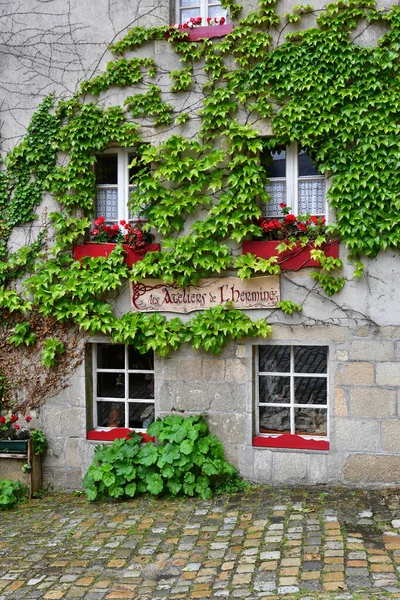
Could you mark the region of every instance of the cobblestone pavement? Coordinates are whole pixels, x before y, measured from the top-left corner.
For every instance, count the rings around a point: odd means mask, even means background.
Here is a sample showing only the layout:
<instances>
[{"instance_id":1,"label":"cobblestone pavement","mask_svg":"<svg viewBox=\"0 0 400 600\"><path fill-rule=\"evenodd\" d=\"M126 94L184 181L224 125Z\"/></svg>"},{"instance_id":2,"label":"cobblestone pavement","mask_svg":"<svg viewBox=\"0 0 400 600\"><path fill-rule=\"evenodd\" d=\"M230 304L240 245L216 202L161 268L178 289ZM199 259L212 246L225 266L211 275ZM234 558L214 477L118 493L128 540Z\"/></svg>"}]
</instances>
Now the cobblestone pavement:
<instances>
[{"instance_id":1,"label":"cobblestone pavement","mask_svg":"<svg viewBox=\"0 0 400 600\"><path fill-rule=\"evenodd\" d=\"M0 600L37 599L51 600L78 598L89 600L118 599L223 599L324 598L340 600L375 598L400 598L400 490L369 491L326 488L276 489L257 487L244 494L217 497L208 501L186 499L172 500L145 498L124 502L88 504L85 498L68 495L54 495L0 514Z\"/></svg>"}]
</instances>

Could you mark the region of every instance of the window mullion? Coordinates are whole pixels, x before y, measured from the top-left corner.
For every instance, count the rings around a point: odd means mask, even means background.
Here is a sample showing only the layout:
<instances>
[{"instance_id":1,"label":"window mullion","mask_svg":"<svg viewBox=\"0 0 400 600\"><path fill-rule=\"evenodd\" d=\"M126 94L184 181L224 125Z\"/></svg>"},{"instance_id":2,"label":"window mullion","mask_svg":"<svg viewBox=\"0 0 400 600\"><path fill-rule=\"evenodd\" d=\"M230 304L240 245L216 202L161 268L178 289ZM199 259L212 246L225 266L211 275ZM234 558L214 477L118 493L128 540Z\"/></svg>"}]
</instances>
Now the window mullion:
<instances>
[{"instance_id":1,"label":"window mullion","mask_svg":"<svg viewBox=\"0 0 400 600\"><path fill-rule=\"evenodd\" d=\"M287 197L287 204L291 207L293 214L298 215L298 160L297 162L298 147L297 143L293 143L286 149L286 175Z\"/></svg>"},{"instance_id":2,"label":"window mullion","mask_svg":"<svg viewBox=\"0 0 400 600\"><path fill-rule=\"evenodd\" d=\"M118 222L122 219L126 219L126 205L127 207L126 199L127 175L126 177L127 165L127 154L124 149L120 149L118 153Z\"/></svg>"},{"instance_id":3,"label":"window mullion","mask_svg":"<svg viewBox=\"0 0 400 600\"><path fill-rule=\"evenodd\" d=\"M97 344L93 344L92 349L92 383L93 381L92 398L93 416L94 428L97 428L98 424L98 419L97 412L98 414L97 397Z\"/></svg>"},{"instance_id":4,"label":"window mullion","mask_svg":"<svg viewBox=\"0 0 400 600\"><path fill-rule=\"evenodd\" d=\"M256 348L256 353L255 351L256 357L256 374L255 378L256 384L256 388L255 392L257 400L255 419L255 427L257 436L260 432L259 418L260 406L260 395L259 388L260 390L259 381L259 350L257 346Z\"/></svg>"},{"instance_id":5,"label":"window mullion","mask_svg":"<svg viewBox=\"0 0 400 600\"><path fill-rule=\"evenodd\" d=\"M291 434L295 434L295 426L294 399L295 401L294 394L294 348L292 345L290 348L290 430Z\"/></svg>"},{"instance_id":6,"label":"window mullion","mask_svg":"<svg viewBox=\"0 0 400 600\"><path fill-rule=\"evenodd\" d=\"M125 427L129 429L129 401L128 403L129 395L129 375L128 371L129 367L128 351L128 347L129 346L125 345L125 398Z\"/></svg>"}]
</instances>

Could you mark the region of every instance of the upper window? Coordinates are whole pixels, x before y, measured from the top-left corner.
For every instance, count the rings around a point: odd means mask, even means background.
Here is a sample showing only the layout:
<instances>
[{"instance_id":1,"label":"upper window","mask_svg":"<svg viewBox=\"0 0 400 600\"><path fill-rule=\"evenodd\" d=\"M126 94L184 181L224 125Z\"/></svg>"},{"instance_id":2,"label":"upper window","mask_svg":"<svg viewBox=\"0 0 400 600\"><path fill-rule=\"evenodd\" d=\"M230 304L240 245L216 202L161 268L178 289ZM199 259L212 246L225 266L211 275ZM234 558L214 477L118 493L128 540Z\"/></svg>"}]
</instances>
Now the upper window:
<instances>
[{"instance_id":1,"label":"upper window","mask_svg":"<svg viewBox=\"0 0 400 600\"><path fill-rule=\"evenodd\" d=\"M133 347L120 344L99 343L93 345L93 387L94 405L93 409L94 427L98 429L116 428L120 427L141 430L145 430L154 421L154 360L152 352L143 355L138 353Z\"/></svg>"},{"instance_id":2,"label":"upper window","mask_svg":"<svg viewBox=\"0 0 400 600\"><path fill-rule=\"evenodd\" d=\"M206 25L206 18L213 18L219 16L225 16L225 11L221 6L220 2L213 0L177 0L176 11L179 23L183 23L187 21L188 18L201 16L203 20L203 25Z\"/></svg>"},{"instance_id":3,"label":"upper window","mask_svg":"<svg viewBox=\"0 0 400 600\"><path fill-rule=\"evenodd\" d=\"M131 183L132 177L139 167L129 168L130 164L135 157L134 153L125 149L116 149L101 155L96 156L95 172L96 176L96 197L95 214L96 218L104 215L106 224L120 223L119 220L134 221L138 219L138 215L130 215L128 208L128 201L133 188Z\"/></svg>"},{"instance_id":4,"label":"upper window","mask_svg":"<svg viewBox=\"0 0 400 600\"><path fill-rule=\"evenodd\" d=\"M317 216L326 216L326 201L325 197L326 189L325 176L319 174L311 159L304 150L295 143L287 147L277 147L263 156L269 182L266 187L266 191L271 195L271 201L263 205L263 214L268 217L275 218L282 216L280 206L281 202L287 204L295 215L306 214Z\"/></svg>"},{"instance_id":5,"label":"upper window","mask_svg":"<svg viewBox=\"0 0 400 600\"><path fill-rule=\"evenodd\" d=\"M324 346L295 346L267 345L258 347L257 365L258 379L258 386L256 416L256 425L257 435L266 436L275 436L285 434L291 434L315 438L328 438L328 348Z\"/></svg>"}]
</instances>

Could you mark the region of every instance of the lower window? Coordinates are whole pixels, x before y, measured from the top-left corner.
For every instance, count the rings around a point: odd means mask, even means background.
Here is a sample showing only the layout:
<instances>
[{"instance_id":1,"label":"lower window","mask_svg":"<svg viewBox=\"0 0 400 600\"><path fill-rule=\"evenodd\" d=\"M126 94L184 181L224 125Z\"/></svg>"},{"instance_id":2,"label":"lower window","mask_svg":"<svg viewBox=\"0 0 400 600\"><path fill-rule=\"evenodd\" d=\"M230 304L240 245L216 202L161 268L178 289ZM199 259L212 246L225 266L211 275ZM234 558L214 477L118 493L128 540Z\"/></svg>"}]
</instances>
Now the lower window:
<instances>
[{"instance_id":1,"label":"lower window","mask_svg":"<svg viewBox=\"0 0 400 600\"><path fill-rule=\"evenodd\" d=\"M154 420L155 407L154 402L154 360L153 353L140 354L130 345L99 343L93 345L92 351L93 377L93 411L94 429L99 430L106 430L116 428L125 428L145 431Z\"/></svg>"},{"instance_id":2,"label":"lower window","mask_svg":"<svg viewBox=\"0 0 400 600\"><path fill-rule=\"evenodd\" d=\"M328 449L328 348L324 346L310 346L269 345L258 347L256 360L257 380L256 424L256 436L253 441L254 445L301 448Z\"/></svg>"}]
</instances>

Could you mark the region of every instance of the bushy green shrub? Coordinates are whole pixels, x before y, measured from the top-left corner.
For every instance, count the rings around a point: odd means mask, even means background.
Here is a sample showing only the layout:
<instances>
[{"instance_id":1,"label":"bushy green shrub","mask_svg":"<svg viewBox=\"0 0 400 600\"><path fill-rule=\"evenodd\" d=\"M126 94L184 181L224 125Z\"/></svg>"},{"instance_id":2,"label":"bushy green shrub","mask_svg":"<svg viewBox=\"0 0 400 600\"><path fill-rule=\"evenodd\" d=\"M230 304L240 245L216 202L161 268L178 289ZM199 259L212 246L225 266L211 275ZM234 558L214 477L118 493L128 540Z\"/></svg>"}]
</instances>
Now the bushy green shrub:
<instances>
[{"instance_id":1,"label":"bushy green shrub","mask_svg":"<svg viewBox=\"0 0 400 600\"><path fill-rule=\"evenodd\" d=\"M20 501L28 497L28 491L27 487L19 481L14 481L7 479L3 479L5 480L0 480L0 510L4 510L12 508Z\"/></svg>"},{"instance_id":2,"label":"bushy green shrub","mask_svg":"<svg viewBox=\"0 0 400 600\"><path fill-rule=\"evenodd\" d=\"M194 416L186 418L175 415L156 420L147 430L148 435L156 437L156 443L150 442L143 445L141 435L133 433L129 439L117 439L110 445L97 446L93 462L86 474L84 480L87 496L91 502L100 496L109 496L116 498L127 496L132 497L139 493L149 493L155 495L169 493L174 496L181 494L189 496L198 496L205 499L210 497L217 482L236 473L236 469L225 460L222 445L215 435L209 433L207 424L202 416Z\"/></svg>"}]
</instances>

